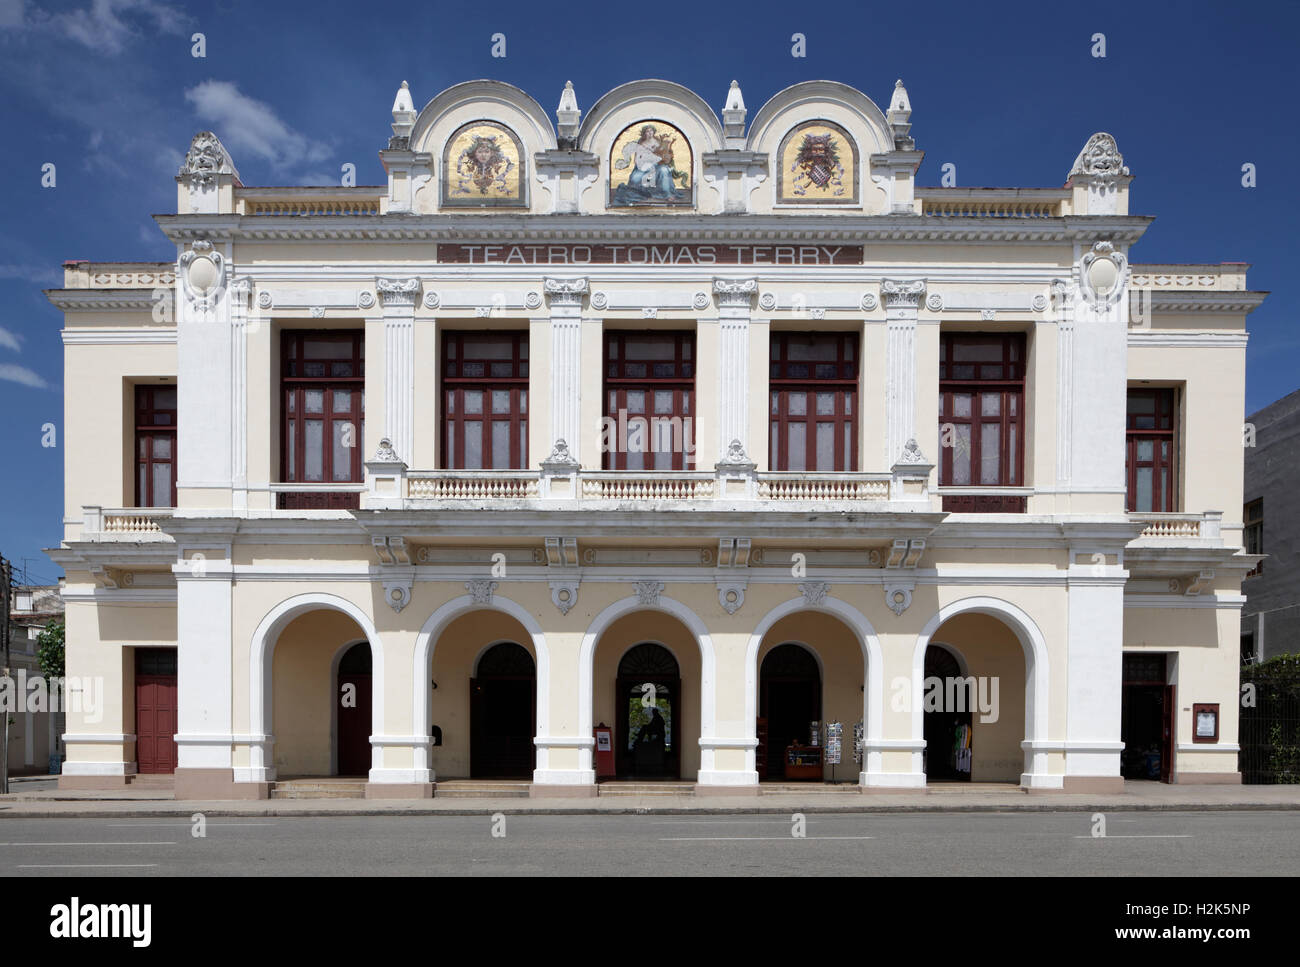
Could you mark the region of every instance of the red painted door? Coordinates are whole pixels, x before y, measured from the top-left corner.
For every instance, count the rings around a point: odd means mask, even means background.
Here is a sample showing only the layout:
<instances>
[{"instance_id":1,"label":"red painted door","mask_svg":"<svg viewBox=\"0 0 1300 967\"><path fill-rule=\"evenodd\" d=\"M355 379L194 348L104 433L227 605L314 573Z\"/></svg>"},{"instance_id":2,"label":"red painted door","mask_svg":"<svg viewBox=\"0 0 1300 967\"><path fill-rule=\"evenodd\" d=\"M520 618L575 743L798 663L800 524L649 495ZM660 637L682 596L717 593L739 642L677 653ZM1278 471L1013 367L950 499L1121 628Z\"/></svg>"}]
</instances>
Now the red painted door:
<instances>
[{"instance_id":1,"label":"red painted door","mask_svg":"<svg viewBox=\"0 0 1300 967\"><path fill-rule=\"evenodd\" d=\"M338 748L338 774L342 776L368 776L371 765L372 678L370 674L339 674ZM354 695L355 701L344 701L350 692Z\"/></svg>"},{"instance_id":2,"label":"red painted door","mask_svg":"<svg viewBox=\"0 0 1300 967\"><path fill-rule=\"evenodd\" d=\"M135 697L137 749L137 771L142 774L169 774L174 772L177 764L177 752L174 737L177 730L177 716L178 698L175 649L136 649Z\"/></svg>"},{"instance_id":3,"label":"red painted door","mask_svg":"<svg viewBox=\"0 0 1300 967\"><path fill-rule=\"evenodd\" d=\"M1162 700L1161 782L1172 782L1172 775L1174 759L1174 724L1176 711L1175 704L1175 687L1171 685L1165 685Z\"/></svg>"}]
</instances>

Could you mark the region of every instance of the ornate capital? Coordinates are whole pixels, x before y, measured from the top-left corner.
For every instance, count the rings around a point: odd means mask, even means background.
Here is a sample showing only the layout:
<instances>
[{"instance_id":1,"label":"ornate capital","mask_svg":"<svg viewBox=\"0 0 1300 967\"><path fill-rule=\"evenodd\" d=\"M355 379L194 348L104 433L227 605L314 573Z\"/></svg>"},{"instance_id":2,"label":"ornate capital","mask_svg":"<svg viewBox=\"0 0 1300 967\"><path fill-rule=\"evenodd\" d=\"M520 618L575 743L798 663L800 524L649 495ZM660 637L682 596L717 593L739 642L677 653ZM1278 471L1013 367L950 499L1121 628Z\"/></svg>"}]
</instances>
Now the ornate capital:
<instances>
[{"instance_id":1,"label":"ornate capital","mask_svg":"<svg viewBox=\"0 0 1300 967\"><path fill-rule=\"evenodd\" d=\"M480 605L490 605L494 594L498 586L498 582L481 578L466 582L465 587L472 598L474 603Z\"/></svg>"},{"instance_id":2,"label":"ornate capital","mask_svg":"<svg viewBox=\"0 0 1300 967\"><path fill-rule=\"evenodd\" d=\"M421 284L419 278L396 279L380 278L376 280L376 289L385 307L414 307L421 288Z\"/></svg>"},{"instance_id":3,"label":"ornate capital","mask_svg":"<svg viewBox=\"0 0 1300 967\"><path fill-rule=\"evenodd\" d=\"M714 278L713 283L713 288L720 306L726 308L739 308L750 309L752 302L752 297L757 291L757 279L733 280Z\"/></svg>"},{"instance_id":4,"label":"ornate capital","mask_svg":"<svg viewBox=\"0 0 1300 967\"><path fill-rule=\"evenodd\" d=\"M881 282L882 301L887 309L896 308L919 308L921 298L926 293L926 284L924 280L915 280L901 281L886 279Z\"/></svg>"},{"instance_id":5,"label":"ornate capital","mask_svg":"<svg viewBox=\"0 0 1300 967\"><path fill-rule=\"evenodd\" d=\"M658 606L660 596L664 589L663 581L639 581L634 584L634 590L640 604L644 606Z\"/></svg>"},{"instance_id":6,"label":"ornate capital","mask_svg":"<svg viewBox=\"0 0 1300 967\"><path fill-rule=\"evenodd\" d=\"M587 278L569 279L559 279L545 278L544 283L544 291L552 306L582 306L582 296L588 291L588 282Z\"/></svg>"}]
</instances>

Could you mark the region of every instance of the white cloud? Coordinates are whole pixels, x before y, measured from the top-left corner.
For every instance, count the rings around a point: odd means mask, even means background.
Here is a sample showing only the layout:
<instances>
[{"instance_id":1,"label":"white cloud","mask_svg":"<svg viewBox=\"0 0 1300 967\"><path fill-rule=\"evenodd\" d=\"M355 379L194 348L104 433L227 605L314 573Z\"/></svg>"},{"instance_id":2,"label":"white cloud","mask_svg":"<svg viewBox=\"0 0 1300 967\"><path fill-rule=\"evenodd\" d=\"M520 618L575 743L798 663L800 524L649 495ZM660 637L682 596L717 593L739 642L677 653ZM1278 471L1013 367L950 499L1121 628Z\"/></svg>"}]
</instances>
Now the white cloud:
<instances>
[{"instance_id":1,"label":"white cloud","mask_svg":"<svg viewBox=\"0 0 1300 967\"><path fill-rule=\"evenodd\" d=\"M66 12L49 19L48 26L88 48L105 53L118 53L139 33L128 20L150 20L159 32L183 36L187 19L183 13L155 0L93 0L90 8Z\"/></svg>"},{"instance_id":2,"label":"white cloud","mask_svg":"<svg viewBox=\"0 0 1300 967\"><path fill-rule=\"evenodd\" d=\"M44 389L49 387L48 383L38 374L32 370L22 366L11 364L0 364L0 380L9 381L36 388Z\"/></svg>"},{"instance_id":3,"label":"white cloud","mask_svg":"<svg viewBox=\"0 0 1300 967\"><path fill-rule=\"evenodd\" d=\"M17 335L1 327L0 328L0 347L11 349L16 352L21 352L20 340Z\"/></svg>"},{"instance_id":4,"label":"white cloud","mask_svg":"<svg viewBox=\"0 0 1300 967\"><path fill-rule=\"evenodd\" d=\"M216 132L238 163L241 152L278 165L291 165L320 162L328 159L332 152L326 144L310 139L293 129L277 115L273 107L241 93L235 84L227 81L207 80L186 91L184 96L195 108L196 114Z\"/></svg>"}]
</instances>

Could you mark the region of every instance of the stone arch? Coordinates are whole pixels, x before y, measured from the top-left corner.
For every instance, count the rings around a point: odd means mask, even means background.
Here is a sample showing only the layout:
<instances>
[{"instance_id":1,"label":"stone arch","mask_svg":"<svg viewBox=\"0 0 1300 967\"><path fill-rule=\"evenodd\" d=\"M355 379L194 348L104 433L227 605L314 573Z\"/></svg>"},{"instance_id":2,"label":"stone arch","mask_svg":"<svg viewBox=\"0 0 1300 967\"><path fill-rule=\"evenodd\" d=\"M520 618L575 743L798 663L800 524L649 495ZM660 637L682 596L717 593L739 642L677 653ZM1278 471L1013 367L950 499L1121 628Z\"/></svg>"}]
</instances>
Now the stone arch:
<instances>
[{"instance_id":1,"label":"stone arch","mask_svg":"<svg viewBox=\"0 0 1300 967\"><path fill-rule=\"evenodd\" d=\"M417 782L431 782L429 734L432 722L431 697L428 684L432 670L433 655L440 635L452 621L464 614L477 610L492 610L506 614L520 623L530 638L536 664L537 685L535 735L549 734L550 710L550 659L544 632L536 618L520 604L495 593L488 604L477 603L471 595L459 596L438 607L423 624L416 638L412 670L415 769Z\"/></svg>"},{"instance_id":2,"label":"stone arch","mask_svg":"<svg viewBox=\"0 0 1300 967\"><path fill-rule=\"evenodd\" d=\"M294 618L313 610L326 609L341 612L353 620L371 646L373 675L376 682L384 681L384 659L382 641L368 615L356 604L337 595L321 592L308 592L293 596L278 604L265 615L255 630L250 643L249 672L249 737L251 778L255 781L267 781L275 778L275 769L268 764L268 752L273 739L269 732L273 717L272 661L276 643L281 632ZM380 687L375 690L372 702L372 736L384 735L384 690Z\"/></svg>"},{"instance_id":3,"label":"stone arch","mask_svg":"<svg viewBox=\"0 0 1300 967\"><path fill-rule=\"evenodd\" d=\"M989 596L978 596L958 600L943 606L927 623L918 637L912 658L911 732L914 740L920 740L924 731L921 697L926 649L936 631L949 619L964 613L978 613L997 618L1011 630L1021 645L1025 659L1025 742L1031 747L1026 752L1026 775L1043 772L1032 749L1045 741L1048 735L1050 674L1048 652L1045 639L1037 624L1024 610L1009 602ZM921 751L913 751L913 772L920 773Z\"/></svg>"}]
</instances>

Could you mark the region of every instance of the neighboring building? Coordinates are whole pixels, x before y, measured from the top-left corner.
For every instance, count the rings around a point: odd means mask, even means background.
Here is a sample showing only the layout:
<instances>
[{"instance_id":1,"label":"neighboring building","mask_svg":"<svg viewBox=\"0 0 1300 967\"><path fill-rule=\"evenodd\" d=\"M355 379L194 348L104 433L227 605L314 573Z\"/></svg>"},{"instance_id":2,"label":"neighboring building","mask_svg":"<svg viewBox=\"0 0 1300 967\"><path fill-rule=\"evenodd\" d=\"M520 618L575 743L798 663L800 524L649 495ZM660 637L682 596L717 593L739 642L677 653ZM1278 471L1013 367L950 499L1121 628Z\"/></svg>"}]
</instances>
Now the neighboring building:
<instances>
[{"instance_id":1,"label":"neighboring building","mask_svg":"<svg viewBox=\"0 0 1300 967\"><path fill-rule=\"evenodd\" d=\"M604 774L694 780L698 792L756 792L761 779L835 776L810 723L841 724L842 764L867 790L909 789L943 778L1014 782L1030 790L1115 790L1123 773L1194 782L1236 782L1240 579L1259 560L1242 551L1241 444L1247 314L1261 302L1240 265L1129 265L1128 253L1152 219L1129 214L1129 172L1109 134L1088 138L1062 188L918 189L908 96L899 82L886 112L848 85L805 81L775 95L751 119L734 84L720 119L700 96L669 81L632 81L604 94L583 118L567 86L553 124L532 97L509 84L477 80L446 89L417 114L405 84L398 93L380 188L246 187L215 134L197 135L178 177L178 213L155 218L177 249L176 263L70 263L51 301L65 312L66 532L51 556L67 570L69 672L101 681L110 699L101 723L70 713L64 786L110 786L137 772L175 772L178 797L265 797L286 776L364 775L368 796L426 796L446 777L522 777L536 794L592 794ZM926 677L973 677L989 714L922 703ZM863 722L864 763L851 762L857 722Z\"/></svg>"},{"instance_id":2,"label":"neighboring building","mask_svg":"<svg viewBox=\"0 0 1300 967\"><path fill-rule=\"evenodd\" d=\"M1254 428L1254 446L1245 448L1244 524L1246 549L1267 556L1247 577L1241 588L1248 598L1242 612L1241 647L1243 664L1285 654L1300 654L1300 494L1295 477L1300 468L1300 391L1296 391L1249 416L1246 422Z\"/></svg>"},{"instance_id":3,"label":"neighboring building","mask_svg":"<svg viewBox=\"0 0 1300 967\"><path fill-rule=\"evenodd\" d=\"M39 634L50 624L64 619L64 605L59 586L17 585L11 588L10 629L10 664L15 699L23 703L9 714L9 775L46 774L51 766L51 756L61 755L60 736L63 730L63 712L54 710L47 689L41 696L28 685L43 677L37 655Z\"/></svg>"}]
</instances>

